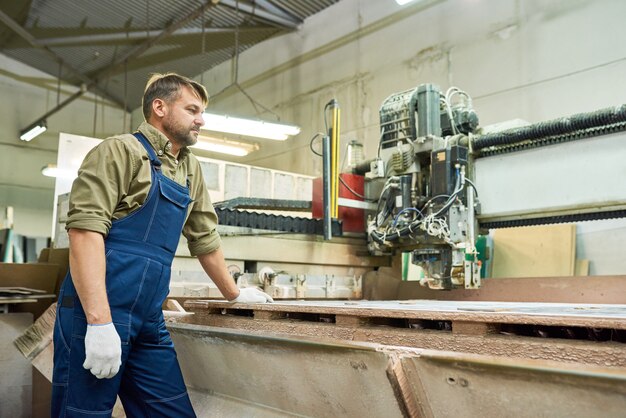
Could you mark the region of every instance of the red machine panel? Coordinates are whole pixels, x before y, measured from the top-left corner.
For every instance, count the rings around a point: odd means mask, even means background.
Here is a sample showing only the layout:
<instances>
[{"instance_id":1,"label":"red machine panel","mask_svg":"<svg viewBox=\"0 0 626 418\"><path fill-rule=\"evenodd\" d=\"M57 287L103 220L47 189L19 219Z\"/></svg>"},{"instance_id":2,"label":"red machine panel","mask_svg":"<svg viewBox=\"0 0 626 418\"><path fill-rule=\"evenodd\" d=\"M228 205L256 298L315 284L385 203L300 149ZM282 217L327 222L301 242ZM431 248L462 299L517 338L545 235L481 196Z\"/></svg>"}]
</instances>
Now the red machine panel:
<instances>
[{"instance_id":1,"label":"red machine panel","mask_svg":"<svg viewBox=\"0 0 626 418\"><path fill-rule=\"evenodd\" d=\"M338 213L339 219L343 220L343 232L365 232L365 216L364 209L350 208L339 206ZM312 216L319 219L323 218L323 185L322 178L315 178L313 182L312 211ZM356 174L343 173L339 176L350 188L360 195L364 195L364 177ZM345 186L340 180L339 185L339 197L349 199L362 201L363 199L358 197L345 187Z\"/></svg>"}]
</instances>

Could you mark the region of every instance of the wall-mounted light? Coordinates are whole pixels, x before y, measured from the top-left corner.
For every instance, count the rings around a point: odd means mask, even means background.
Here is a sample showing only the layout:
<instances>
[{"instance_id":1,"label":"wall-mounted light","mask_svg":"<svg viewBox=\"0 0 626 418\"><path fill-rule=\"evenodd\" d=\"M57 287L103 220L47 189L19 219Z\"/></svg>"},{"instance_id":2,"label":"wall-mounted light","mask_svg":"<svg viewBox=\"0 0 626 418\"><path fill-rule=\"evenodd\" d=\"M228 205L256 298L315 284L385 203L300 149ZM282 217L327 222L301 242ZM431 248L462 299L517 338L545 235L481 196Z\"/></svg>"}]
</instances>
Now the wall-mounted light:
<instances>
[{"instance_id":1,"label":"wall-mounted light","mask_svg":"<svg viewBox=\"0 0 626 418\"><path fill-rule=\"evenodd\" d=\"M45 120L41 120L34 123L20 132L20 139L24 141L30 141L37 136L46 131L47 125Z\"/></svg>"},{"instance_id":2,"label":"wall-mounted light","mask_svg":"<svg viewBox=\"0 0 626 418\"><path fill-rule=\"evenodd\" d=\"M73 179L77 177L77 171L68 169L60 169L54 164L49 164L44 166L41 171L44 176L52 177L56 178Z\"/></svg>"},{"instance_id":3,"label":"wall-mounted light","mask_svg":"<svg viewBox=\"0 0 626 418\"><path fill-rule=\"evenodd\" d=\"M298 126L253 119L249 119L218 114L210 113L203 113L205 124L202 129L214 131L277 140L285 140L290 136L296 135L301 131Z\"/></svg>"},{"instance_id":4,"label":"wall-mounted light","mask_svg":"<svg viewBox=\"0 0 626 418\"><path fill-rule=\"evenodd\" d=\"M237 156L247 156L249 153L258 149L258 145L240 142L200 135L196 144L191 147L213 152Z\"/></svg>"}]
</instances>

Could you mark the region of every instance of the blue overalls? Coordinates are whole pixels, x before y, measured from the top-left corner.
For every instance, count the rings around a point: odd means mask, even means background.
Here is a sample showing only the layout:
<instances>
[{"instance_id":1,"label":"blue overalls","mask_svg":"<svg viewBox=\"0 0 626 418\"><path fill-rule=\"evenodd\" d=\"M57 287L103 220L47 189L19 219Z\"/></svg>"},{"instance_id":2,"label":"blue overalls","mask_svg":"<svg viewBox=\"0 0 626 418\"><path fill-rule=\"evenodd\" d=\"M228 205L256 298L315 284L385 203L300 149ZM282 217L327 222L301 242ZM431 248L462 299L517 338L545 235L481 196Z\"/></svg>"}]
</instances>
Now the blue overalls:
<instances>
[{"instance_id":1,"label":"blue overalls","mask_svg":"<svg viewBox=\"0 0 626 418\"><path fill-rule=\"evenodd\" d=\"M86 317L78 297L69 272L60 291L54 334L54 359L52 405L52 417L110 417L118 394L128 417L195 417L180 370L173 344L163 318L162 305L169 292L171 265L191 200L188 189L163 175L160 170L161 163L147 139L139 132L135 136L147 150L151 165L151 188L144 204L136 211L121 219L114 221L105 242L106 270L106 288L113 322L120 337L122 346L122 365L117 375L110 379L98 379L82 366L85 358Z\"/></svg>"}]
</instances>

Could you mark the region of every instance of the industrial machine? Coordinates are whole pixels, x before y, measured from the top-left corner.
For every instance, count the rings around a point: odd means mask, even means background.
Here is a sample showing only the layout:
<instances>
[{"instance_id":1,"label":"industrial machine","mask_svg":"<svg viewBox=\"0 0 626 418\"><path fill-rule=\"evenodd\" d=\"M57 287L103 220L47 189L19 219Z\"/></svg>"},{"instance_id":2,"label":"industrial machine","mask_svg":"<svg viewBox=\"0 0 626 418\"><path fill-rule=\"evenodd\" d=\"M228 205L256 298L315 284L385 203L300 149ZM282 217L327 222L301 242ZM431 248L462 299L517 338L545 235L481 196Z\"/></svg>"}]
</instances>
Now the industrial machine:
<instances>
[{"instance_id":1,"label":"industrial machine","mask_svg":"<svg viewBox=\"0 0 626 418\"><path fill-rule=\"evenodd\" d=\"M433 289L451 289L455 287L474 289L480 287L480 271L481 263L476 246L478 224L475 214L479 206L476 197L476 187L471 179L473 175L470 142L478 127L478 118L472 107L471 96L457 88L451 88L444 94L434 84L425 84L416 88L392 95L383 102L380 111L380 140L376 158L354 165L353 173L366 176L365 199L376 203L375 210L368 210L369 218L366 226L369 252L373 255L388 255L398 250L411 251L412 262L424 271L424 284ZM324 180L326 204L324 212L313 201L313 214L330 221L338 218L340 200L337 164L339 160L338 152L339 110L337 101L331 99L324 111L331 110L328 134L324 139L323 153L325 172ZM334 235L329 222L324 231L326 238ZM218 204L219 211L225 204ZM348 187L343 178L339 179Z\"/></svg>"},{"instance_id":2,"label":"industrial machine","mask_svg":"<svg viewBox=\"0 0 626 418\"><path fill-rule=\"evenodd\" d=\"M339 173L339 103L332 99L324 109L327 134L323 140L324 177L313 182L313 197L325 202L249 198L235 199L216 205L221 225L320 236L335 242L342 232L358 230L362 223L369 255L380 259L400 253L410 254L409 260L421 270L421 285L437 290L478 289L481 285L481 267L486 257L484 236L490 229L626 217L626 189L615 180L619 178L620 132L626 129L626 105L571 116L534 124L501 125L481 128L469 94L454 86L444 92L435 84L423 84L418 87L390 95L380 106L380 135L375 157L350 166L352 178ZM289 298L306 294L297 288L298 274L308 274L306 269L295 271L280 289L266 277L247 278L245 284L265 283L264 289ZM312 210L315 219L246 212L246 209ZM364 211L365 217L342 218L340 209ZM360 202L340 197L338 190L344 187L360 198ZM357 279L351 279L352 292L358 292ZM329 285L325 295L339 295ZM246 273L257 273L264 265L260 265ZM335 280L330 276L323 282Z\"/></svg>"},{"instance_id":3,"label":"industrial machine","mask_svg":"<svg viewBox=\"0 0 626 418\"><path fill-rule=\"evenodd\" d=\"M416 88L389 96L380 107L380 140L377 157L354 168L358 172L363 172L369 178L366 196L377 201L377 207L367 225L370 252L374 254L384 253L393 248L412 249L412 262L423 268L428 286L435 289L449 289L453 287L478 288L480 284L480 264L475 244L477 227L475 214L478 204L475 198L475 187L472 181L472 156L470 152L470 135L478 128L478 118L472 107L470 95L453 87L444 94L434 84L425 84ZM452 106L451 100L459 98Z\"/></svg>"},{"instance_id":4,"label":"industrial machine","mask_svg":"<svg viewBox=\"0 0 626 418\"><path fill-rule=\"evenodd\" d=\"M435 84L423 84L418 87L389 96L380 107L380 140L376 157L353 168L353 172L366 175L365 198L377 202L375 211L371 212L367 226L368 246L371 254L379 255L399 251L411 251L411 262L422 269L425 277L422 282L432 289L451 289L455 287L474 289L480 287L481 255L476 247L479 232L494 228L622 217L626 214L624 210L623 188L613 189L598 185L597 194L584 188L575 191L563 190L563 181L551 182L556 178L572 179L581 175L570 171L586 166L588 161L577 165L575 159L593 156L571 151L572 165L561 170L552 160L563 160L554 150L543 152L548 164L538 168L529 162L524 162L515 170L505 162L481 165L476 163L478 159L496 156L623 131L626 127L626 105L515 128L486 132L479 128L478 119L469 94L453 86L444 93ZM529 199L516 200L514 196L503 194L505 190L534 177L547 189L543 194L519 187L518 192ZM607 137L607 147L593 146L593 155L611 151L615 138ZM551 196L553 200L532 209L530 202L541 201L545 196ZM516 175L509 183L493 183L494 178ZM487 208L477 199L479 190L491 203ZM580 197L578 202L567 200L572 193ZM498 201L513 202L513 207L502 206ZM603 156L598 160L613 164ZM536 155L526 160L538 161ZM607 173L607 179L616 176Z\"/></svg>"}]
</instances>

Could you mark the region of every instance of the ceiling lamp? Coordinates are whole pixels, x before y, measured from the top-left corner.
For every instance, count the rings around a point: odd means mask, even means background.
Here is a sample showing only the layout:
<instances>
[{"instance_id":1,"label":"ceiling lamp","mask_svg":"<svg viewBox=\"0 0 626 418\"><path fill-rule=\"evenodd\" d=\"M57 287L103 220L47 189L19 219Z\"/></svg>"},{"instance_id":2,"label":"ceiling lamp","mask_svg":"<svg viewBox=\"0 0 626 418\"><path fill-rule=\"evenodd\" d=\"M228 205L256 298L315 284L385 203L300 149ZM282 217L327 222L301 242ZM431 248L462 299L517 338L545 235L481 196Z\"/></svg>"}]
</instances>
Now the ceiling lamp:
<instances>
[{"instance_id":1,"label":"ceiling lamp","mask_svg":"<svg viewBox=\"0 0 626 418\"><path fill-rule=\"evenodd\" d=\"M24 141L30 141L34 138L47 130L47 125L45 120L41 120L34 123L20 132L20 139Z\"/></svg>"},{"instance_id":2,"label":"ceiling lamp","mask_svg":"<svg viewBox=\"0 0 626 418\"><path fill-rule=\"evenodd\" d=\"M203 116L205 123L202 129L213 131L270 139L275 140L285 140L290 136L296 135L301 131L298 126L286 124L271 122L255 119L249 119L205 112Z\"/></svg>"},{"instance_id":3,"label":"ceiling lamp","mask_svg":"<svg viewBox=\"0 0 626 418\"><path fill-rule=\"evenodd\" d=\"M247 156L249 153L258 149L258 145L216 138L203 135L198 136L198 142L192 146L194 148L219 153L237 156Z\"/></svg>"},{"instance_id":4,"label":"ceiling lamp","mask_svg":"<svg viewBox=\"0 0 626 418\"><path fill-rule=\"evenodd\" d=\"M413 0L395 0L398 5L404 5L412 1L415 1Z\"/></svg>"},{"instance_id":5,"label":"ceiling lamp","mask_svg":"<svg viewBox=\"0 0 626 418\"><path fill-rule=\"evenodd\" d=\"M77 177L77 171L68 169L59 169L56 164L49 164L44 166L41 171L44 176L52 177L56 178L73 179Z\"/></svg>"},{"instance_id":6,"label":"ceiling lamp","mask_svg":"<svg viewBox=\"0 0 626 418\"><path fill-rule=\"evenodd\" d=\"M201 128L211 131L282 141L286 140L290 136L297 135L300 131L300 127L293 125L273 122L269 122L257 119L250 119L206 112L202 115L206 124ZM279 118L272 110L253 99L238 82L240 45L239 42L239 27L237 22L235 29L235 45L233 58L234 70L234 78L231 84L212 96L213 100L229 89L235 88L245 96L253 106L257 114L259 114L259 108ZM236 22L243 21L239 16L239 2L235 2L235 12L237 17Z\"/></svg>"}]
</instances>

